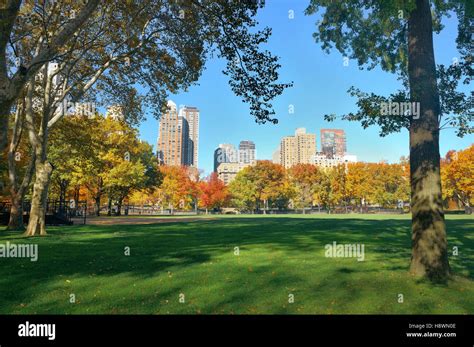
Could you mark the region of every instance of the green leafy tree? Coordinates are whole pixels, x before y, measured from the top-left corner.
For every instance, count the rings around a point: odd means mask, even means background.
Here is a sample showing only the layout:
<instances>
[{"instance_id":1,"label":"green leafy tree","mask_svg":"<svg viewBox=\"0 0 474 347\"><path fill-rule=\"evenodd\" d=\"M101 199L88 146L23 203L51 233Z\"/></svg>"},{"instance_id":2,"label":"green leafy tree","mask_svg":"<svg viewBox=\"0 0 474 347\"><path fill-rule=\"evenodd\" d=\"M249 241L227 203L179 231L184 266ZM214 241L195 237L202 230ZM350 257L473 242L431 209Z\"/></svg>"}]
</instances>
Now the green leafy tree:
<instances>
[{"instance_id":1,"label":"green leafy tree","mask_svg":"<svg viewBox=\"0 0 474 347\"><path fill-rule=\"evenodd\" d=\"M271 161L266 160L257 161L256 165L245 168L245 173L250 181L254 184L255 190L255 197L257 206L257 210L260 209L262 202L263 204L263 212L266 213L266 210L273 200L281 199L282 188L284 188L284 184L287 179L285 170L281 165L272 163Z\"/></svg>"},{"instance_id":2,"label":"green leafy tree","mask_svg":"<svg viewBox=\"0 0 474 347\"><path fill-rule=\"evenodd\" d=\"M254 182L247 173L247 168L238 173L234 179L230 183L228 188L231 195L231 205L235 207L241 211L254 211L257 207L257 195L256 186Z\"/></svg>"},{"instance_id":3,"label":"green leafy tree","mask_svg":"<svg viewBox=\"0 0 474 347\"><path fill-rule=\"evenodd\" d=\"M91 117L76 115L71 115L64 119L51 134L49 142L48 154L48 158L54 168L52 172L51 179L52 183L50 196L55 196L59 201L61 207L66 204L68 191L72 188L76 191L82 186L95 179L93 167L101 164L96 155L97 149L103 143L96 141L95 133L104 129L100 126L102 118L98 116L96 117ZM77 194L74 199L78 200Z\"/></svg>"},{"instance_id":4,"label":"green leafy tree","mask_svg":"<svg viewBox=\"0 0 474 347\"><path fill-rule=\"evenodd\" d=\"M123 121L106 118L103 122L106 135L105 147L106 151L102 153L100 160L104 160L106 169L100 173L103 181L104 189L106 191L110 202L112 199L117 201L117 215L121 214L122 207L124 200L133 191L149 188L151 190L155 189L159 185L161 176L158 172L157 162L150 145L139 140L137 130L132 128Z\"/></svg>"},{"instance_id":5,"label":"green leafy tree","mask_svg":"<svg viewBox=\"0 0 474 347\"><path fill-rule=\"evenodd\" d=\"M378 65L385 71L398 73L404 88L387 97L363 92L353 87L349 92L358 99L359 112L343 115L343 119L360 121L364 127L380 125L382 135L408 128L410 136L411 198L412 210L412 253L410 271L417 276L426 276L434 280L445 281L450 273L447 252L447 242L441 191L439 141L439 132L445 123L457 127L459 136L472 132L472 114L468 113L470 97L458 91L458 82L468 83L472 74L472 35L473 2L468 0L456 1L409 0L405 1L361 0L335 1L329 0L311 0L305 14L309 15L321 12L321 19L318 23L314 37L328 53L333 46L346 57L357 60L359 66L371 69ZM442 30L441 18L455 12L459 21L457 43L460 53L459 62L449 67L436 67L433 46L433 33ZM419 117L409 117L404 114L388 117L382 115L382 104L391 101L420 103ZM326 117L330 120L335 118L331 115ZM446 119L439 123L442 116Z\"/></svg>"}]
</instances>

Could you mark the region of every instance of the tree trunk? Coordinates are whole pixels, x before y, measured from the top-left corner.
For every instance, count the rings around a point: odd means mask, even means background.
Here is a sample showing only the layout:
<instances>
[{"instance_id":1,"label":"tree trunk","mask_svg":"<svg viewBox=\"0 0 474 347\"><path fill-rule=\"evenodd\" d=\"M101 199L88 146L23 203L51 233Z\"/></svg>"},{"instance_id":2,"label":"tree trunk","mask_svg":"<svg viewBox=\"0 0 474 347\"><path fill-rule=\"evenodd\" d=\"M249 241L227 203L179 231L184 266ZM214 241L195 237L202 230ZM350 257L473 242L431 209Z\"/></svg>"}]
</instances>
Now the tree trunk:
<instances>
[{"instance_id":1,"label":"tree trunk","mask_svg":"<svg viewBox=\"0 0 474 347\"><path fill-rule=\"evenodd\" d=\"M61 215L65 215L66 213L66 194L69 183L67 180L61 179L59 181L60 192L59 197L59 212Z\"/></svg>"},{"instance_id":2,"label":"tree trunk","mask_svg":"<svg viewBox=\"0 0 474 347\"><path fill-rule=\"evenodd\" d=\"M23 215L23 204L25 195L34 173L36 157L34 149L31 152L31 157L21 182L19 182L18 172L15 157L20 144L24 128L23 109L18 105L15 115L8 155L8 172L10 188L11 206L9 222L6 230L24 230Z\"/></svg>"},{"instance_id":3,"label":"tree trunk","mask_svg":"<svg viewBox=\"0 0 474 347\"><path fill-rule=\"evenodd\" d=\"M11 194L11 204L9 221L8 223L7 230L23 230L24 228L23 217L23 199L20 195L16 193L15 195Z\"/></svg>"},{"instance_id":4,"label":"tree trunk","mask_svg":"<svg viewBox=\"0 0 474 347\"><path fill-rule=\"evenodd\" d=\"M0 149L0 153L7 148L8 142L8 123L11 110L13 102L9 100L1 102L0 100ZM4 88L4 83L0 83L0 90ZM0 95L0 99L1 100L2 96Z\"/></svg>"},{"instance_id":5,"label":"tree trunk","mask_svg":"<svg viewBox=\"0 0 474 347\"><path fill-rule=\"evenodd\" d=\"M45 161L38 160L36 164L36 177L34 185L29 220L25 236L46 235L46 229L45 224L47 201L48 190L52 168L51 164L47 160Z\"/></svg>"},{"instance_id":6,"label":"tree trunk","mask_svg":"<svg viewBox=\"0 0 474 347\"><path fill-rule=\"evenodd\" d=\"M109 196L108 201L108 209L107 216L111 216L112 204L112 200Z\"/></svg>"},{"instance_id":7,"label":"tree trunk","mask_svg":"<svg viewBox=\"0 0 474 347\"><path fill-rule=\"evenodd\" d=\"M94 210L95 215L99 217L100 215L100 207L101 199L101 195L100 193L96 195L94 201L95 199L95 212Z\"/></svg>"},{"instance_id":8,"label":"tree trunk","mask_svg":"<svg viewBox=\"0 0 474 347\"><path fill-rule=\"evenodd\" d=\"M439 136L439 125L440 105L436 77L436 69L433 50L432 21L429 0L416 0L417 7L410 15L408 23L408 67L411 101L420 103L420 115L418 119L411 118L410 127L411 204L412 208L412 254L410 272L417 276L425 276L434 281L445 281L449 274L449 266L447 252L447 242L442 201L440 171Z\"/></svg>"},{"instance_id":9,"label":"tree trunk","mask_svg":"<svg viewBox=\"0 0 474 347\"><path fill-rule=\"evenodd\" d=\"M8 1L6 5L3 0L2 3L0 26L0 153L7 148L8 140L8 123L12 106L17 95L11 95L10 90L10 80L8 75L7 62L7 45L9 44L14 24L21 5L21 1Z\"/></svg>"},{"instance_id":10,"label":"tree trunk","mask_svg":"<svg viewBox=\"0 0 474 347\"><path fill-rule=\"evenodd\" d=\"M122 204L123 199L121 198L119 198L117 205L117 210L116 214L117 216L121 216L121 212Z\"/></svg>"}]
</instances>

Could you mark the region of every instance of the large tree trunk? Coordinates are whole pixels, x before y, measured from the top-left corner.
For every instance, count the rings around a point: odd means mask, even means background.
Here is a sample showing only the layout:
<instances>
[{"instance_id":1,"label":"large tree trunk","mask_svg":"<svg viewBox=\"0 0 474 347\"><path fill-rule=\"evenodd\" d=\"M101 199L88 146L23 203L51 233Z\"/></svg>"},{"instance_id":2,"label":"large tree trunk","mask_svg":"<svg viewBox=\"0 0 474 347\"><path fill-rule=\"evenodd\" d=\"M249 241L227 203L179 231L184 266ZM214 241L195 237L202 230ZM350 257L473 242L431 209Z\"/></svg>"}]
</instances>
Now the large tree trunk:
<instances>
[{"instance_id":1,"label":"large tree trunk","mask_svg":"<svg viewBox=\"0 0 474 347\"><path fill-rule=\"evenodd\" d=\"M410 270L414 275L427 277L436 281L443 281L449 276L449 267L447 253L447 243L441 189L439 142L439 125L440 105L436 77L436 68L433 49L432 22L429 0L416 0L417 7L411 14L408 22L409 80L410 85L411 101L420 103L420 119L411 118L410 131L411 198L412 212L412 254Z\"/></svg>"},{"instance_id":2,"label":"large tree trunk","mask_svg":"<svg viewBox=\"0 0 474 347\"><path fill-rule=\"evenodd\" d=\"M13 29L13 26L21 4L21 0L17 0L13 1L9 1L5 4L2 0L2 5L0 11L0 154L5 149L8 143L7 135L8 133L8 122L10 115L11 108L15 100L16 95L12 96L9 89L10 85L10 81L8 77L7 62L6 56L7 46L10 41L11 33Z\"/></svg>"},{"instance_id":3,"label":"large tree trunk","mask_svg":"<svg viewBox=\"0 0 474 347\"><path fill-rule=\"evenodd\" d=\"M47 201L48 190L52 168L51 164L47 161L38 160L36 164L36 177L33 192L29 221L25 235L25 236L46 235L46 229L45 224Z\"/></svg>"},{"instance_id":4,"label":"large tree trunk","mask_svg":"<svg viewBox=\"0 0 474 347\"><path fill-rule=\"evenodd\" d=\"M2 102L2 94L0 97L0 153L7 147L8 143L8 123L11 110L13 102L7 100ZM0 82L0 95L1 94L1 89L4 88L4 83Z\"/></svg>"},{"instance_id":5,"label":"large tree trunk","mask_svg":"<svg viewBox=\"0 0 474 347\"><path fill-rule=\"evenodd\" d=\"M6 230L24 230L23 217L23 204L26 191L30 184L34 171L35 160L36 160L35 152L33 149L31 157L21 182L19 182L18 171L15 158L21 141L24 127L23 107L18 103L15 115L8 154L7 153L8 163L8 173L10 189L10 197L11 205L9 222Z\"/></svg>"},{"instance_id":6,"label":"large tree trunk","mask_svg":"<svg viewBox=\"0 0 474 347\"><path fill-rule=\"evenodd\" d=\"M24 212L23 207L25 195L28 188L31 182L35 167L35 156L34 153L27 168L22 181L18 187L17 180L17 175L15 167L13 167L13 172L10 172L10 177L14 175L14 184L12 184L10 190L11 202L11 206L9 222L6 230L24 230L23 213Z\"/></svg>"}]
</instances>

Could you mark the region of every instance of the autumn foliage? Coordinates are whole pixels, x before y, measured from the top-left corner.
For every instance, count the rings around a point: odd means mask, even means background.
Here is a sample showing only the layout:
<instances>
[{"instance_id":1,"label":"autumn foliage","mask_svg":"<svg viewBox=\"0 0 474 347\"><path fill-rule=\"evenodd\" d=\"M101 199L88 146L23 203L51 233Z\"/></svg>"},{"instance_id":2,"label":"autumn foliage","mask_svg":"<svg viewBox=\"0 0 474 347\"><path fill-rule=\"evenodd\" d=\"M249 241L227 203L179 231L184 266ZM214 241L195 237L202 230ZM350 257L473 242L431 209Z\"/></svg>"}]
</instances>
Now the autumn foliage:
<instances>
[{"instance_id":1,"label":"autumn foliage","mask_svg":"<svg viewBox=\"0 0 474 347\"><path fill-rule=\"evenodd\" d=\"M198 183L198 188L199 206L206 209L206 213L210 209L219 209L226 204L229 198L229 194L227 188L223 182L218 179L217 173L212 173L207 179Z\"/></svg>"}]
</instances>

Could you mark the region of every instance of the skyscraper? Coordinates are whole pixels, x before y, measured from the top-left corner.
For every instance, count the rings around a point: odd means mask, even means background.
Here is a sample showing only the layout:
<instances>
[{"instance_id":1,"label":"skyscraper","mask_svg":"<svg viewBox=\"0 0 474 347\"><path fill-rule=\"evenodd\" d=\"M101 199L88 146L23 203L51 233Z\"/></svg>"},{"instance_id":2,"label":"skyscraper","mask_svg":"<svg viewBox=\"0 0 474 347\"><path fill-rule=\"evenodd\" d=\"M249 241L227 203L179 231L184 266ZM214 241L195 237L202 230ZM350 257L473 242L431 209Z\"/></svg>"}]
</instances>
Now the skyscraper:
<instances>
[{"instance_id":1,"label":"skyscraper","mask_svg":"<svg viewBox=\"0 0 474 347\"><path fill-rule=\"evenodd\" d=\"M316 153L316 135L307 133L305 128L298 128L295 132L296 143L297 147L297 158L299 164L308 164L312 162L312 158Z\"/></svg>"},{"instance_id":2,"label":"skyscraper","mask_svg":"<svg viewBox=\"0 0 474 347\"><path fill-rule=\"evenodd\" d=\"M179 116L187 120L189 128L189 134L187 142L186 164L191 166L198 167L198 161L199 139L199 119L200 115L199 110L195 107L187 106L183 106L179 111Z\"/></svg>"},{"instance_id":3,"label":"skyscraper","mask_svg":"<svg viewBox=\"0 0 474 347\"><path fill-rule=\"evenodd\" d=\"M244 140L240 142L239 147L239 163L246 164L254 164L256 160L256 156L255 143L252 141L246 140Z\"/></svg>"},{"instance_id":4,"label":"skyscraper","mask_svg":"<svg viewBox=\"0 0 474 347\"><path fill-rule=\"evenodd\" d=\"M168 102L168 111L162 115L159 127L159 135L157 145L157 152L158 158L161 164L178 166L183 165L190 165L190 161L188 157L189 129L187 119L178 115L176 104L170 100Z\"/></svg>"},{"instance_id":5,"label":"skyscraper","mask_svg":"<svg viewBox=\"0 0 474 347\"><path fill-rule=\"evenodd\" d=\"M218 148L214 152L214 170L218 175L219 178L227 185L235 178L238 173L246 167L256 163L256 148L254 142L247 140L245 140L240 142L238 151L232 144L220 144Z\"/></svg>"},{"instance_id":6,"label":"skyscraper","mask_svg":"<svg viewBox=\"0 0 474 347\"><path fill-rule=\"evenodd\" d=\"M281 163L286 169L296 164L301 164L305 163L308 164L313 162L313 158L316 153L316 135L307 133L305 128L298 128L295 132L295 136L289 136L282 138L280 146L280 153Z\"/></svg>"},{"instance_id":7,"label":"skyscraper","mask_svg":"<svg viewBox=\"0 0 474 347\"><path fill-rule=\"evenodd\" d=\"M214 151L214 171L217 172L218 170L218 166L223 163L237 163L238 161L238 157L236 149L233 144L219 144L218 148Z\"/></svg>"},{"instance_id":8,"label":"skyscraper","mask_svg":"<svg viewBox=\"0 0 474 347\"><path fill-rule=\"evenodd\" d=\"M286 136L281 139L280 150L281 165L282 165L286 168L288 168L296 164L297 162L296 137L292 136Z\"/></svg>"},{"instance_id":9,"label":"skyscraper","mask_svg":"<svg viewBox=\"0 0 474 347\"><path fill-rule=\"evenodd\" d=\"M342 157L346 154L347 150L346 145L346 138L344 130L340 129L321 129L321 149L323 154L329 158L333 158L335 156Z\"/></svg>"}]
</instances>

